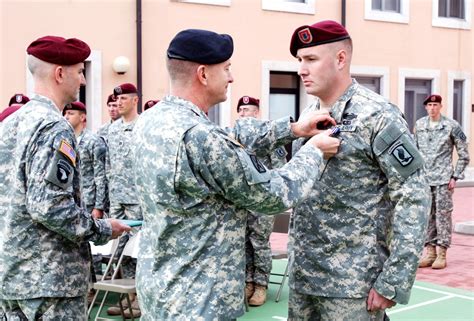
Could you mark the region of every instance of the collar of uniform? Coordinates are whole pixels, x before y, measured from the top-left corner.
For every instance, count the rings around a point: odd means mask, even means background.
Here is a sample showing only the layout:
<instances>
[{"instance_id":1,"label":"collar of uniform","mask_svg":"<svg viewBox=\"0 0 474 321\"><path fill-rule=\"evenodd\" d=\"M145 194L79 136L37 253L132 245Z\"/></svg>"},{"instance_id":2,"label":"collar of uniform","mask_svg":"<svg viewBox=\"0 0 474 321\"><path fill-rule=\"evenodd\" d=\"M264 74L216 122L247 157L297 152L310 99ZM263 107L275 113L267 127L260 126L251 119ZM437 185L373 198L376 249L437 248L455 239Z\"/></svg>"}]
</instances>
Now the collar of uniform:
<instances>
[{"instance_id":1,"label":"collar of uniform","mask_svg":"<svg viewBox=\"0 0 474 321\"><path fill-rule=\"evenodd\" d=\"M29 100L36 101L41 102L41 103L46 105L52 110L53 110L62 115L60 110L59 109L51 99L45 96L40 95L38 94L34 94L32 98Z\"/></svg>"},{"instance_id":2,"label":"collar of uniform","mask_svg":"<svg viewBox=\"0 0 474 321\"><path fill-rule=\"evenodd\" d=\"M440 114L440 119L437 125L433 127L430 127L430 117L428 116L426 116L426 120L424 124L425 128L430 129L440 129L444 127L447 119L445 116L441 115Z\"/></svg>"},{"instance_id":3,"label":"collar of uniform","mask_svg":"<svg viewBox=\"0 0 474 321\"><path fill-rule=\"evenodd\" d=\"M340 123L342 120L342 116L344 112L346 106L348 102L352 97L356 91L356 90L359 85L355 79L352 79L352 83L334 104L331 108L331 114L337 123Z\"/></svg>"},{"instance_id":4,"label":"collar of uniform","mask_svg":"<svg viewBox=\"0 0 474 321\"><path fill-rule=\"evenodd\" d=\"M201 117L208 119L208 116L197 106L191 102L189 101L176 96L170 95L168 95L164 97L163 102L165 102L173 104L177 104L190 109L192 112Z\"/></svg>"}]
</instances>

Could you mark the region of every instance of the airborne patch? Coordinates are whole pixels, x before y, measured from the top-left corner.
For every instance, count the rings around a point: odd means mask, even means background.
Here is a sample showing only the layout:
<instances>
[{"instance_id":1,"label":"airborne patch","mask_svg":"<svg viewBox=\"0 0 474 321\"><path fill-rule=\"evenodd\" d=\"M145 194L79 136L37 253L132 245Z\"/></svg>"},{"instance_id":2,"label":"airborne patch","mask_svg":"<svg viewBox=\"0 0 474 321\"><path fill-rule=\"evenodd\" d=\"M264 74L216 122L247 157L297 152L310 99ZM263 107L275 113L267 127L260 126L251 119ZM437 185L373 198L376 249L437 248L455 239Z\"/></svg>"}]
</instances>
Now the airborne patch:
<instances>
[{"instance_id":1,"label":"airborne patch","mask_svg":"<svg viewBox=\"0 0 474 321\"><path fill-rule=\"evenodd\" d=\"M286 152L284 148L280 147L275 150L275 151L278 156L282 158L286 156Z\"/></svg>"},{"instance_id":2,"label":"airborne patch","mask_svg":"<svg viewBox=\"0 0 474 321\"><path fill-rule=\"evenodd\" d=\"M389 153L393 155L398 162L404 167L408 166L413 160L415 158L410 153L404 146L402 142L398 141L390 148Z\"/></svg>"},{"instance_id":3,"label":"airborne patch","mask_svg":"<svg viewBox=\"0 0 474 321\"><path fill-rule=\"evenodd\" d=\"M258 159L255 155L249 155L250 158L254 166L259 173L264 173L266 172L266 168L265 167Z\"/></svg>"},{"instance_id":4,"label":"airborne patch","mask_svg":"<svg viewBox=\"0 0 474 321\"><path fill-rule=\"evenodd\" d=\"M70 144L65 140L61 140L60 146L58 150L58 152L59 152L65 156L65 157L71 161L74 166L76 165L76 153Z\"/></svg>"}]
</instances>

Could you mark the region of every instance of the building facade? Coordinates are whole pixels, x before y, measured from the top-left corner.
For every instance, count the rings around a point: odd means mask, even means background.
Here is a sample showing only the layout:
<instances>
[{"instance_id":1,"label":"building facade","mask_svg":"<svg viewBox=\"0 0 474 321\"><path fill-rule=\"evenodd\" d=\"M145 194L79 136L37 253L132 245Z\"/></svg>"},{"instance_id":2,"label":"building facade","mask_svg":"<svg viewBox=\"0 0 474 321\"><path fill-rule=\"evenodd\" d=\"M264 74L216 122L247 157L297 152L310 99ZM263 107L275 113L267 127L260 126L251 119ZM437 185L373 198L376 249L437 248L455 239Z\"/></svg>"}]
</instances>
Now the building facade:
<instances>
[{"instance_id":1,"label":"building facade","mask_svg":"<svg viewBox=\"0 0 474 321\"><path fill-rule=\"evenodd\" d=\"M234 81L229 90L228 100L212 110L210 117L223 126L231 125L237 117L236 108L237 101L243 94L261 98L262 118L275 118L285 115L298 116L301 110L311 102L312 98L307 96L297 74L298 64L289 51L290 38L294 29L301 25L327 19L335 20L344 24L353 38L354 50L352 74L358 81L391 100L404 112L410 126L425 113L422 101L430 92L443 95L443 113L461 123L470 142L474 134L474 84L472 80L474 60L472 21L474 16L471 0L176 0L1 0L0 5L0 69L2 73L0 80L0 110L4 108L13 94L19 92L31 95L33 88L32 78L26 67L26 48L31 41L46 34L80 38L91 46L92 52L86 63L87 86L81 91L81 99L88 107L88 127L95 129L108 120L104 102L114 86L124 82L131 82L141 86L142 102L163 97L167 93L169 86L165 64L166 48L173 36L182 29L191 28L208 29L233 35L235 48L232 63ZM124 55L130 62L130 69L124 74L117 73L113 66L115 59ZM474 181L474 169L471 164L467 172L468 180ZM470 153L474 156L474 145L470 144Z\"/></svg>"}]
</instances>

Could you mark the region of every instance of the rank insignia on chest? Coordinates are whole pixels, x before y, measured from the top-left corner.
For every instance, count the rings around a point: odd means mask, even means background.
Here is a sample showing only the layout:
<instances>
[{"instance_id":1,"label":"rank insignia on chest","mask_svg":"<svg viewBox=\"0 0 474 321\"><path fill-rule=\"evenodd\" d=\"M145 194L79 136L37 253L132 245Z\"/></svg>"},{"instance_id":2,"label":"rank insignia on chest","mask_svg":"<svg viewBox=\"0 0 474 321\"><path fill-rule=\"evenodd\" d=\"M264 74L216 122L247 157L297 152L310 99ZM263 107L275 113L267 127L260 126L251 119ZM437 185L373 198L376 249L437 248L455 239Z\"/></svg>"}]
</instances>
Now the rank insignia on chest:
<instances>
[{"instance_id":1,"label":"rank insignia on chest","mask_svg":"<svg viewBox=\"0 0 474 321\"><path fill-rule=\"evenodd\" d=\"M393 155L398 162L404 167L409 165L413 160L414 158L404 146L403 143L399 142L397 143L396 143L390 148L389 153Z\"/></svg>"},{"instance_id":2,"label":"rank insignia on chest","mask_svg":"<svg viewBox=\"0 0 474 321\"><path fill-rule=\"evenodd\" d=\"M62 140L59 147L58 152L59 152L65 156L65 157L71 161L74 166L76 165L76 153L72 147L66 140Z\"/></svg>"}]
</instances>

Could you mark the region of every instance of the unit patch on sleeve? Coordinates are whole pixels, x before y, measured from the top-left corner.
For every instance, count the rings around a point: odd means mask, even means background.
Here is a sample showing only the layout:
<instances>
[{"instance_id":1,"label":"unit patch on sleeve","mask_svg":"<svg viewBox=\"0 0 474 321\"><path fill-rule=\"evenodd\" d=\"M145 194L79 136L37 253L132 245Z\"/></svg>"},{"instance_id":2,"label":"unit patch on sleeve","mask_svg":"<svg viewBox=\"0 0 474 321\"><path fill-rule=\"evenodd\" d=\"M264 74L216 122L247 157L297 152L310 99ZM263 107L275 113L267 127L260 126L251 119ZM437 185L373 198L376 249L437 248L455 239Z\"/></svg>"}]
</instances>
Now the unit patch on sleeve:
<instances>
[{"instance_id":1,"label":"unit patch on sleeve","mask_svg":"<svg viewBox=\"0 0 474 321\"><path fill-rule=\"evenodd\" d=\"M390 148L389 153L393 155L398 162L404 167L409 165L413 160L413 155L411 155L409 151L405 148L402 142L398 141Z\"/></svg>"},{"instance_id":2,"label":"unit patch on sleeve","mask_svg":"<svg viewBox=\"0 0 474 321\"><path fill-rule=\"evenodd\" d=\"M266 168L265 167L258 159L255 155L250 154L249 156L256 170L260 173L264 173L266 172Z\"/></svg>"}]
</instances>

